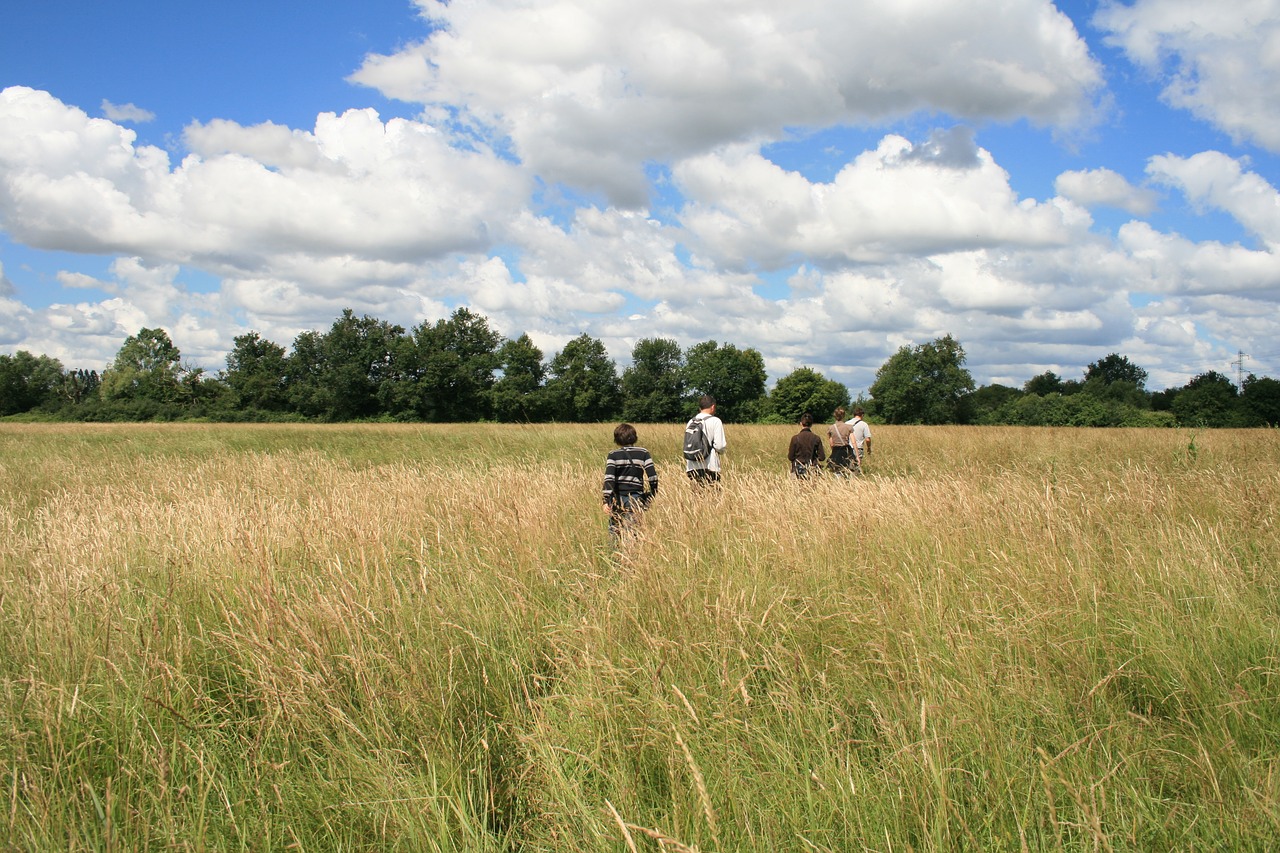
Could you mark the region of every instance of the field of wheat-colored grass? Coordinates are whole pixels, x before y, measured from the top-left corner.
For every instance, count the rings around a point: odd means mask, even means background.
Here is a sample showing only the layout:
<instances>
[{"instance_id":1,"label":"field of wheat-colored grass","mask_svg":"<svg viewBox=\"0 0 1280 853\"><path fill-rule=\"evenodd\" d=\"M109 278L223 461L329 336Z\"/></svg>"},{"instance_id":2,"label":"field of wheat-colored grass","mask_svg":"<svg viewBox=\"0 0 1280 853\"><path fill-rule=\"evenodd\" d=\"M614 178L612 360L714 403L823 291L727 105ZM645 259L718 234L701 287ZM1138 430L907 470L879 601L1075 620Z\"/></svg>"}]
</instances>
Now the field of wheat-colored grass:
<instances>
[{"instance_id":1,"label":"field of wheat-colored grass","mask_svg":"<svg viewBox=\"0 0 1280 853\"><path fill-rule=\"evenodd\" d=\"M598 494L613 425L300 426L0 424L0 849L30 850L779 851L1276 849L1280 832L1280 432L878 427L865 477L797 482L784 473L790 427L730 425L723 487L698 491L685 480L677 449L681 425L640 425L640 440L658 459L661 493L634 536L612 548Z\"/></svg>"}]
</instances>

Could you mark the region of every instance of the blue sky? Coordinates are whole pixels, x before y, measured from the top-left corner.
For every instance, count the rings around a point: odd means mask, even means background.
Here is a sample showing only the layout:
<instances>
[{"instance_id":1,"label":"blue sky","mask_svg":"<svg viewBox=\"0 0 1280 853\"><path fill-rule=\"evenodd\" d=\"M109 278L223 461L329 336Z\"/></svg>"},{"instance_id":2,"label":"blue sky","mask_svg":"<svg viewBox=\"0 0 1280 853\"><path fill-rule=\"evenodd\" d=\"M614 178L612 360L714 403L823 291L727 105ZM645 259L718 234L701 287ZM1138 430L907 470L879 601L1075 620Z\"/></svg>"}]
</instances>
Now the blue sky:
<instances>
[{"instance_id":1,"label":"blue sky","mask_svg":"<svg viewBox=\"0 0 1280 853\"><path fill-rule=\"evenodd\" d=\"M1180 385L1209 369L1232 375L1240 351L1246 373L1280 375L1280 0L1205 4L1181 0L1124 3L961 0L892 4L798 0L784 7L761 0L559 0L365 0L361 3L229 2L216 5L55 0L7 8L0 36L0 352L51 354L68 367L104 368L129 334L162 326L192 364L219 371L235 336L252 330L287 347L301 330L327 328L345 307L410 328L467 305L511 338L527 332L549 357L578 333L599 337L622 368L639 338L672 337L685 346L711 339L760 349L773 379L806 365L863 392L896 348L951 334L964 345L976 381L1018 385L1047 370L1078 379L1087 364L1116 351L1150 371L1152 389Z\"/></svg>"}]
</instances>

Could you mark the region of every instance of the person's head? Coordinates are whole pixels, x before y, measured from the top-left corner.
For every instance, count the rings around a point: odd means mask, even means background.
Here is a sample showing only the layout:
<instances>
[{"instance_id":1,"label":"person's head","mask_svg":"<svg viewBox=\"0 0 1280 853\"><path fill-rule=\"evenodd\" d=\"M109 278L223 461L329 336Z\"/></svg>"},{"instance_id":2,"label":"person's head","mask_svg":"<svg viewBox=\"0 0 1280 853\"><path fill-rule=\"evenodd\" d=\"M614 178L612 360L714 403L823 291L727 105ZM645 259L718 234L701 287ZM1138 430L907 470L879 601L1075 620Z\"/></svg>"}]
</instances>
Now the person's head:
<instances>
[{"instance_id":1,"label":"person's head","mask_svg":"<svg viewBox=\"0 0 1280 853\"><path fill-rule=\"evenodd\" d=\"M853 414L858 417L862 417L864 414L864 409L860 406L855 408Z\"/></svg>"},{"instance_id":2,"label":"person's head","mask_svg":"<svg viewBox=\"0 0 1280 853\"><path fill-rule=\"evenodd\" d=\"M699 402L700 410L704 412L713 411L716 406L716 400L711 394L705 394L700 397Z\"/></svg>"},{"instance_id":3,"label":"person's head","mask_svg":"<svg viewBox=\"0 0 1280 853\"><path fill-rule=\"evenodd\" d=\"M628 446L635 445L638 439L637 431L633 425L626 423L622 423L615 428L614 433L614 441L619 446Z\"/></svg>"},{"instance_id":4,"label":"person's head","mask_svg":"<svg viewBox=\"0 0 1280 853\"><path fill-rule=\"evenodd\" d=\"M811 413L806 412L801 415L799 423L802 429L807 429L811 427L814 421Z\"/></svg>"},{"instance_id":5,"label":"person's head","mask_svg":"<svg viewBox=\"0 0 1280 853\"><path fill-rule=\"evenodd\" d=\"M833 415L834 421L839 421L844 420L846 415L846 411L845 407L841 406L834 411Z\"/></svg>"}]
</instances>

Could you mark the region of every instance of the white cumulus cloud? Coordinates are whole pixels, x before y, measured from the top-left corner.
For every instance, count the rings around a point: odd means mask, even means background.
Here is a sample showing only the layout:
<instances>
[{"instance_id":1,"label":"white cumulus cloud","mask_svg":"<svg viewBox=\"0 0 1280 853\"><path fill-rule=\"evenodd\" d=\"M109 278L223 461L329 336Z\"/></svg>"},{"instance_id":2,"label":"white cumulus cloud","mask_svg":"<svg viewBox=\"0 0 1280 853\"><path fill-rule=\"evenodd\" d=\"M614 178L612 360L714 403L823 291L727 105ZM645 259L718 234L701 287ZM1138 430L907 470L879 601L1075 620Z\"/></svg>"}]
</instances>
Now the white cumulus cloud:
<instances>
[{"instance_id":1,"label":"white cumulus cloud","mask_svg":"<svg viewBox=\"0 0 1280 853\"><path fill-rule=\"evenodd\" d=\"M57 281L65 288L76 289L111 289L114 285L83 273L67 271L59 271L56 276Z\"/></svg>"},{"instance_id":2,"label":"white cumulus cloud","mask_svg":"<svg viewBox=\"0 0 1280 853\"><path fill-rule=\"evenodd\" d=\"M1151 190L1134 186L1121 175L1107 168L1064 172L1055 180L1055 190L1059 195L1085 207L1105 206L1121 209L1138 216L1150 214L1156 208L1158 197Z\"/></svg>"},{"instance_id":3,"label":"white cumulus cloud","mask_svg":"<svg viewBox=\"0 0 1280 853\"><path fill-rule=\"evenodd\" d=\"M1211 207L1224 211L1273 250L1280 250L1280 192L1261 175L1246 170L1240 160L1216 151L1207 151L1188 157L1164 155L1151 158L1147 171L1153 180L1181 190L1193 204Z\"/></svg>"},{"instance_id":4,"label":"white cumulus cloud","mask_svg":"<svg viewBox=\"0 0 1280 853\"><path fill-rule=\"evenodd\" d=\"M1007 173L965 133L939 135L920 147L897 135L886 136L875 150L862 153L842 169L831 183L814 183L767 160L755 148L735 147L683 161L672 173L688 201L681 218L684 226L698 238L698 245L718 263L738 267L754 265L777 269L799 254L821 264L872 263L908 255L926 255L998 245L1059 246L1087 230L1090 220L1084 211L1069 204L1040 203L1019 199L1009 186Z\"/></svg>"},{"instance_id":5,"label":"white cumulus cloud","mask_svg":"<svg viewBox=\"0 0 1280 853\"><path fill-rule=\"evenodd\" d=\"M1194 0L1138 0L1128 5L1110 0L1102 5L1093 22L1109 33L1109 41L1123 49L1129 58L1163 81L1163 99L1172 106L1186 110L1240 140L1250 140L1271 151L1280 151L1280 112L1274 107L1280 100L1280 0L1232 0L1224 4L1198 2Z\"/></svg>"},{"instance_id":6,"label":"white cumulus cloud","mask_svg":"<svg viewBox=\"0 0 1280 853\"><path fill-rule=\"evenodd\" d=\"M995 15L985 0L832 4L823 0L797 0L783 4L758 0L655 0L642 4L618 0L530 4L516 0L416 0L436 28L427 39L390 55L370 55L351 79L398 99L463 110L463 119L511 141L519 158L546 179L604 190L615 203L639 207L646 201L643 162L693 156L728 143L781 136L786 128L893 120L918 111L935 111L970 120L1026 118L1044 124L1071 126L1089 120L1102 73L1069 19L1044 0L1007 0Z\"/></svg>"},{"instance_id":7,"label":"white cumulus cloud","mask_svg":"<svg viewBox=\"0 0 1280 853\"><path fill-rule=\"evenodd\" d=\"M190 138L209 155L192 154L173 168L166 153L151 146L135 146L133 132L103 119L93 119L42 92L16 87L0 91L0 222L12 236L39 248L84 252L136 254L223 269L257 270L293 253L386 260L419 260L488 247L496 230L526 201L528 181L512 167L492 155L453 148L429 126L399 118L383 123L372 109L319 115L313 132L284 134L279 127L239 128L227 123L192 128Z\"/></svg>"},{"instance_id":8,"label":"white cumulus cloud","mask_svg":"<svg viewBox=\"0 0 1280 853\"><path fill-rule=\"evenodd\" d=\"M145 123L154 121L156 117L154 113L130 103L118 105L104 99L101 103L101 109L104 117L114 122Z\"/></svg>"}]
</instances>

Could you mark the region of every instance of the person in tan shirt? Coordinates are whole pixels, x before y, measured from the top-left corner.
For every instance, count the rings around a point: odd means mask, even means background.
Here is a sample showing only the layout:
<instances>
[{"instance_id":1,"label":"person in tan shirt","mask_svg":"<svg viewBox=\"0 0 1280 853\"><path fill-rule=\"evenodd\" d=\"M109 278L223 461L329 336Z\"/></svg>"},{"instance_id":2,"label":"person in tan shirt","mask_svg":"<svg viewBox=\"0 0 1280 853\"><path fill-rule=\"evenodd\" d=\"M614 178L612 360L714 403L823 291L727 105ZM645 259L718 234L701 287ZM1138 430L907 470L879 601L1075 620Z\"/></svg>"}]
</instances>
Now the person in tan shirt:
<instances>
[{"instance_id":1,"label":"person in tan shirt","mask_svg":"<svg viewBox=\"0 0 1280 853\"><path fill-rule=\"evenodd\" d=\"M834 422L828 429L828 434L831 446L830 463L829 467L834 473L846 475L852 472L855 460L854 441L852 435L853 427L845 422L846 409L842 406L837 408L833 414Z\"/></svg>"}]
</instances>

